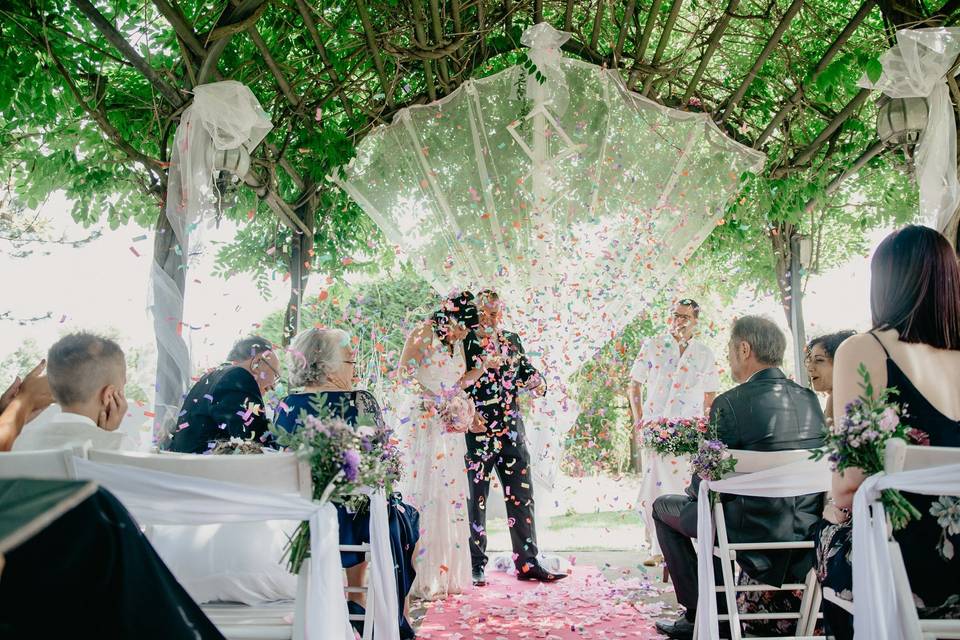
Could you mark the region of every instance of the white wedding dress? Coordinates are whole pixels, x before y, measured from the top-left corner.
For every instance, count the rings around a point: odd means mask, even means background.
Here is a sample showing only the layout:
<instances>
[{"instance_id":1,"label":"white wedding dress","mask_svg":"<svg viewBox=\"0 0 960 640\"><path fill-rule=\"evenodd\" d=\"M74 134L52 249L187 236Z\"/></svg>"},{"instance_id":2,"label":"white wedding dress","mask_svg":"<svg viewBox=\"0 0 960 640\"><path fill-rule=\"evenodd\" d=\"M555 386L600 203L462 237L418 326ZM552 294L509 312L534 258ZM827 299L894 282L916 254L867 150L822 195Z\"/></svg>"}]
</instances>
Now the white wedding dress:
<instances>
[{"instance_id":1,"label":"white wedding dress","mask_svg":"<svg viewBox=\"0 0 960 640\"><path fill-rule=\"evenodd\" d=\"M420 542L414 560L416 578L410 593L413 598L436 600L462 592L471 582L471 569L469 549L468 489L465 465L466 444L464 433L447 433L435 411L425 410L424 397L419 391L408 396L401 427L397 432L403 454L404 469L401 484L404 499L420 511ZM426 394L437 395L456 388L466 369L462 342L458 342L452 354L447 346L434 336L432 354L416 371L415 377Z\"/></svg>"}]
</instances>

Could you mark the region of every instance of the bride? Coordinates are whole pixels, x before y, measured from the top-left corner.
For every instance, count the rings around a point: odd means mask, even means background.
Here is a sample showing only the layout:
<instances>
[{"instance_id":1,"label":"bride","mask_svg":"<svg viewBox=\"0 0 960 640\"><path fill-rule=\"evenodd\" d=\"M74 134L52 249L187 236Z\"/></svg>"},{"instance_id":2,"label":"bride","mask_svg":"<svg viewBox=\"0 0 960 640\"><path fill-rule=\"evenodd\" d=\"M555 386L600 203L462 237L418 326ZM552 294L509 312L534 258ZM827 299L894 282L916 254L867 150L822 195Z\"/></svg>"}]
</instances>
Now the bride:
<instances>
[{"instance_id":1,"label":"bride","mask_svg":"<svg viewBox=\"0 0 960 640\"><path fill-rule=\"evenodd\" d=\"M412 597L429 600L441 599L451 594L461 593L471 582L469 543L468 492L465 464L466 446L464 432L478 427L474 404L463 391L472 385L486 368L498 366L494 359L483 360L478 368L468 366L463 343L478 325L478 313L470 292L461 292L445 300L442 306L408 336L401 357L401 372L413 392L398 435L404 455L404 496L420 513L421 538L414 559L416 578L410 593Z\"/></svg>"}]
</instances>

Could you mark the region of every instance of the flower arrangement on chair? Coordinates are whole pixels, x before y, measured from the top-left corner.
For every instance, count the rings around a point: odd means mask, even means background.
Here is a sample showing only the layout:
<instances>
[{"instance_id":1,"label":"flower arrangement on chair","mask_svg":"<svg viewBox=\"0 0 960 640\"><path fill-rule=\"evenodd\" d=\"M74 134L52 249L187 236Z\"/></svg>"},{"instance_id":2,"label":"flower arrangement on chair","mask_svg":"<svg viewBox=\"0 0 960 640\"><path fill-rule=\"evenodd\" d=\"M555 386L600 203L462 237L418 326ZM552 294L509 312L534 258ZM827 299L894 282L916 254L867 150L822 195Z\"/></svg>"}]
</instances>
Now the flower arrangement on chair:
<instances>
[{"instance_id":1,"label":"flower arrangement on chair","mask_svg":"<svg viewBox=\"0 0 960 640\"><path fill-rule=\"evenodd\" d=\"M362 488L383 488L389 495L400 476L400 453L389 429L368 425L353 427L341 418L315 417L302 410L300 419L303 426L292 433L277 427L271 428L277 443L293 452L310 466L314 500L345 504L349 503L354 510L366 508L369 503L368 497L357 493ZM284 556L292 573L297 573L310 552L310 535L308 522L302 522L288 542Z\"/></svg>"},{"instance_id":2,"label":"flower arrangement on chair","mask_svg":"<svg viewBox=\"0 0 960 640\"><path fill-rule=\"evenodd\" d=\"M832 470L839 471L852 467L861 468L867 476L884 471L884 458L886 442L892 438L900 438L914 445L929 445L929 437L924 431L907 426L901 419L906 415L905 408L895 401L897 389L887 388L876 394L866 367L861 363L859 370L863 394L846 406L845 413L830 426L824 438L825 445L814 452L814 459L818 460L827 455ZM918 519L922 516L917 510L898 490L890 489L882 491L882 500L890 522L894 530L902 529L913 519Z\"/></svg>"},{"instance_id":3,"label":"flower arrangement on chair","mask_svg":"<svg viewBox=\"0 0 960 640\"><path fill-rule=\"evenodd\" d=\"M696 453L701 442L705 437L709 428L707 417L700 416L692 418L663 418L645 423L641 433L643 445L661 455L668 456L677 456L692 455Z\"/></svg>"}]
</instances>

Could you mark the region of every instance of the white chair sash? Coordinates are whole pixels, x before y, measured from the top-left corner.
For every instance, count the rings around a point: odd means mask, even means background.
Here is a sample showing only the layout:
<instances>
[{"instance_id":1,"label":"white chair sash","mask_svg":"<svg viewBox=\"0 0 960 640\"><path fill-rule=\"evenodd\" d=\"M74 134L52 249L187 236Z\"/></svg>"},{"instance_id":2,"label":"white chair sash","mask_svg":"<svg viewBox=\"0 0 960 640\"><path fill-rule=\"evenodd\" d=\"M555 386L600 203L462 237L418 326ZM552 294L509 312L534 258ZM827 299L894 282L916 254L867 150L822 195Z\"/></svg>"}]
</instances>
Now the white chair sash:
<instances>
[{"instance_id":1,"label":"white chair sash","mask_svg":"<svg viewBox=\"0 0 960 640\"><path fill-rule=\"evenodd\" d=\"M854 629L856 638L875 640L904 640L912 635L899 624L906 617L900 614L888 541L887 520L880 498L882 490L894 488L924 495L960 495L960 465L949 465L890 474L880 473L867 478L854 495L852 523L852 554L854 605Z\"/></svg>"},{"instance_id":2,"label":"white chair sash","mask_svg":"<svg viewBox=\"0 0 960 640\"><path fill-rule=\"evenodd\" d=\"M714 530L708 491L712 490L727 494L760 497L789 497L821 492L829 490L831 478L826 459L818 461L804 460L777 468L734 476L718 481L702 481L699 486L698 499L697 541L698 563L698 607L707 607L708 616L704 617L708 622L698 626L697 640L719 640L719 629L717 623L717 602L713 588L715 584L713 556Z\"/></svg>"},{"instance_id":3,"label":"white chair sash","mask_svg":"<svg viewBox=\"0 0 960 640\"><path fill-rule=\"evenodd\" d=\"M354 635L349 622L343 590L343 577L338 548L338 521L335 507L329 502L317 503L301 497L276 493L247 486L120 465L100 464L76 458L78 477L96 482L111 491L142 524L180 524L193 525L271 520L309 520L311 532L311 559L308 580L305 627L307 640L353 639ZM379 634L391 640L399 640L398 613L395 578L390 550L386 499L381 491L371 496L371 553L375 569L370 580L376 580L377 599L374 622Z\"/></svg>"}]
</instances>

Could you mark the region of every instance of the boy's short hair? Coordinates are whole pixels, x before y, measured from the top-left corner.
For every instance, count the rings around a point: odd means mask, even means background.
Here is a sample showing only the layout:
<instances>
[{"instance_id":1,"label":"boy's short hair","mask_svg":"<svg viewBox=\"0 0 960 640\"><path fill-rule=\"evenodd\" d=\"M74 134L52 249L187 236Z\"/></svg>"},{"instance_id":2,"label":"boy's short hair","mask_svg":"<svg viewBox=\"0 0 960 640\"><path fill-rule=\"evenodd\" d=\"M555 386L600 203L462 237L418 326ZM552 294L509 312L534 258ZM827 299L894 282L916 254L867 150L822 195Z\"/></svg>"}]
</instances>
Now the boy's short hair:
<instances>
[{"instance_id":1,"label":"boy's short hair","mask_svg":"<svg viewBox=\"0 0 960 640\"><path fill-rule=\"evenodd\" d=\"M115 376L125 365L124 353L120 346L112 340L90 333L80 332L64 336L51 347L48 353L46 370L52 394L58 404L68 406L87 401L102 388L116 380Z\"/></svg>"}]
</instances>

